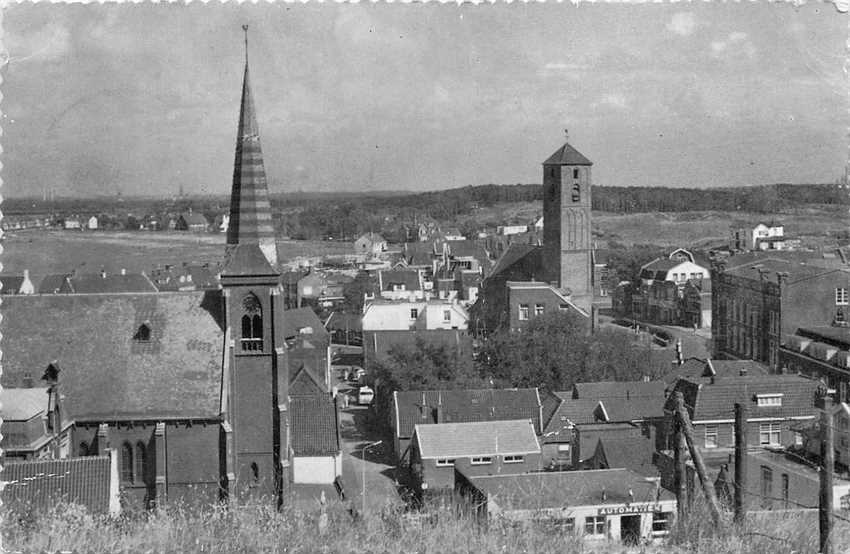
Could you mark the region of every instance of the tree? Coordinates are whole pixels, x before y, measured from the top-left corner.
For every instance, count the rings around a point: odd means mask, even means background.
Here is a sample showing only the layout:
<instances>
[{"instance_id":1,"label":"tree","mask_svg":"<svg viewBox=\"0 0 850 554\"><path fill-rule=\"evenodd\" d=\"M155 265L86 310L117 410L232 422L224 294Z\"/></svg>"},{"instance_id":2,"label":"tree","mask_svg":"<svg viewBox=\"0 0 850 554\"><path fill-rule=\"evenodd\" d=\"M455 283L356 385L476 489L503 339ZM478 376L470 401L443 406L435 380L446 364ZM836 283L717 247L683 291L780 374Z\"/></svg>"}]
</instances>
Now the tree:
<instances>
[{"instance_id":1,"label":"tree","mask_svg":"<svg viewBox=\"0 0 850 554\"><path fill-rule=\"evenodd\" d=\"M610 329L603 329L589 336L587 319L574 312L551 312L531 319L528 326L520 333L503 330L494 334L487 340L479 358L479 371L482 377L501 387L539 387L552 391L569 390L574 383L610 380L639 380L645 376L658 377L652 366L650 351L629 332Z\"/></svg>"},{"instance_id":2,"label":"tree","mask_svg":"<svg viewBox=\"0 0 850 554\"><path fill-rule=\"evenodd\" d=\"M367 293L371 294L375 292L376 284L374 278L367 272L360 270L352 281L343 285L344 307L344 312L358 314L362 313L364 301L364 295Z\"/></svg>"}]
</instances>

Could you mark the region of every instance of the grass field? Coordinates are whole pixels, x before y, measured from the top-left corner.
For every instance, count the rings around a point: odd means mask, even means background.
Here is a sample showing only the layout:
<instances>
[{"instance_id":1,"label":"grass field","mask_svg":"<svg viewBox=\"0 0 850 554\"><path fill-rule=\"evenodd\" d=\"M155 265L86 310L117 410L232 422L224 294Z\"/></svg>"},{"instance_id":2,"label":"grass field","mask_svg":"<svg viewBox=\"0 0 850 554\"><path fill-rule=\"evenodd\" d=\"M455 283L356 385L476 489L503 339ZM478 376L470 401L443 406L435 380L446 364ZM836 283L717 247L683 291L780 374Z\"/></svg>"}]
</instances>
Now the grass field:
<instances>
[{"instance_id":1,"label":"grass field","mask_svg":"<svg viewBox=\"0 0 850 554\"><path fill-rule=\"evenodd\" d=\"M98 231L94 232L28 230L6 233L3 243L2 261L4 273L19 273L27 268L35 278L51 273L71 272L75 267L84 272L96 272L103 268L108 272L116 272L123 268L129 271L149 271L152 267L162 264L179 264L183 262L207 263L218 263L222 261L225 245L224 235L158 232L154 233ZM292 261L298 258L314 258L326 255L354 253L351 243L314 241L286 241L278 241L278 249L283 262Z\"/></svg>"}]
</instances>

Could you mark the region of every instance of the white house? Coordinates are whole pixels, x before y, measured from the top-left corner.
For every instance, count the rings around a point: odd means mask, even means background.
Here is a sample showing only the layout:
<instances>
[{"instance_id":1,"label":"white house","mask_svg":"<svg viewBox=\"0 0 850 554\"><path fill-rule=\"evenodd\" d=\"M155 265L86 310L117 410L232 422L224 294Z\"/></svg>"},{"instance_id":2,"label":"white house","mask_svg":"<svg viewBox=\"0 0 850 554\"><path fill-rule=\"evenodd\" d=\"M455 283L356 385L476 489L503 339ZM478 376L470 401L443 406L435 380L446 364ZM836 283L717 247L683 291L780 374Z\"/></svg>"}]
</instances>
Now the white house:
<instances>
[{"instance_id":1,"label":"white house","mask_svg":"<svg viewBox=\"0 0 850 554\"><path fill-rule=\"evenodd\" d=\"M693 256L689 251L681 248L673 251L667 258L659 258L652 261L642 267L640 276L643 284L650 285L655 281L670 281L682 286L689 281L700 281L711 278L709 268L696 263Z\"/></svg>"},{"instance_id":2,"label":"white house","mask_svg":"<svg viewBox=\"0 0 850 554\"><path fill-rule=\"evenodd\" d=\"M86 228L90 230L96 230L99 228L99 224L98 220L96 216L91 216L86 222Z\"/></svg>"},{"instance_id":3,"label":"white house","mask_svg":"<svg viewBox=\"0 0 850 554\"><path fill-rule=\"evenodd\" d=\"M466 330L468 326L469 315L466 309L455 301L448 300L385 301L378 300L366 303L362 319L362 331L419 330L426 330L451 329Z\"/></svg>"},{"instance_id":4,"label":"white house","mask_svg":"<svg viewBox=\"0 0 850 554\"><path fill-rule=\"evenodd\" d=\"M359 237L354 244L355 252L358 254L375 256L387 250L387 242L380 234L369 232Z\"/></svg>"},{"instance_id":5,"label":"white house","mask_svg":"<svg viewBox=\"0 0 850 554\"><path fill-rule=\"evenodd\" d=\"M755 250L763 250L774 249L779 250L784 249L784 226L780 223L772 221L768 223L760 222L752 229L752 234L751 248Z\"/></svg>"},{"instance_id":6,"label":"white house","mask_svg":"<svg viewBox=\"0 0 850 554\"><path fill-rule=\"evenodd\" d=\"M506 236L524 233L528 231L528 225L507 225L503 226L497 226L497 233L500 235Z\"/></svg>"}]
</instances>

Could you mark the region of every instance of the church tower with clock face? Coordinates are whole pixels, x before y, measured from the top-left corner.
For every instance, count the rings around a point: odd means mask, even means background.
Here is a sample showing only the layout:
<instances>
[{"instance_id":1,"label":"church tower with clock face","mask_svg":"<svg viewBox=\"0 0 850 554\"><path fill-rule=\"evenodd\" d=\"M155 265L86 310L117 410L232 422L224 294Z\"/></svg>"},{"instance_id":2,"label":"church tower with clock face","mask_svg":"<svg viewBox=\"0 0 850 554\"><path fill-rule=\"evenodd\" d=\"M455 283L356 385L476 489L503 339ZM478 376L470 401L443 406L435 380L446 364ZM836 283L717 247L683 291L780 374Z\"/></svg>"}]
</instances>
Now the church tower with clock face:
<instances>
[{"instance_id":1,"label":"church tower with clock face","mask_svg":"<svg viewBox=\"0 0 850 554\"><path fill-rule=\"evenodd\" d=\"M543 267L546 281L568 291L574 304L590 313L593 299L591 249L591 162L567 142L543 163L543 184L544 190Z\"/></svg>"}]
</instances>

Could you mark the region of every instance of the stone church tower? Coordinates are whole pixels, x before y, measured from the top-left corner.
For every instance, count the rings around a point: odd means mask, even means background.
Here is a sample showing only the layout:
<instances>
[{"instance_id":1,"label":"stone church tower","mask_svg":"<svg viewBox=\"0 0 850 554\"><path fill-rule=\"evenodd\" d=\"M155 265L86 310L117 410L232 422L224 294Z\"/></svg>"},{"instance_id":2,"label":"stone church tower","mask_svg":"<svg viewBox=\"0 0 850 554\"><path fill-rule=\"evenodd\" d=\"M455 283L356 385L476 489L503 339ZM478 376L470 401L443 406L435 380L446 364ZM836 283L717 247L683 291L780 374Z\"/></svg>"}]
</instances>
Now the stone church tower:
<instances>
[{"instance_id":1,"label":"stone church tower","mask_svg":"<svg viewBox=\"0 0 850 554\"><path fill-rule=\"evenodd\" d=\"M279 274L273 265L276 258L275 246L266 189L263 162L250 93L246 60L239 133L236 151L227 259L220 278L224 300L224 321L226 328L226 348L222 380L221 410L224 421L220 456L224 465L222 489L232 498L239 499L249 497L282 500L290 478L288 400L289 375L283 323L284 304L279 283Z\"/></svg>"},{"instance_id":2,"label":"stone church tower","mask_svg":"<svg viewBox=\"0 0 850 554\"><path fill-rule=\"evenodd\" d=\"M545 278L548 282L562 289L568 289L574 304L590 313L593 299L591 253L591 162L567 142L543 163L543 180L544 192L543 211L544 217L543 240L543 262Z\"/></svg>"},{"instance_id":3,"label":"stone church tower","mask_svg":"<svg viewBox=\"0 0 850 554\"><path fill-rule=\"evenodd\" d=\"M237 244L258 244L272 268L277 266L277 255L275 233L272 219L258 126L249 80L247 41L247 26L245 26L246 35L245 42L246 54L240 113L238 129L232 186L229 224L226 242L230 251Z\"/></svg>"}]
</instances>

